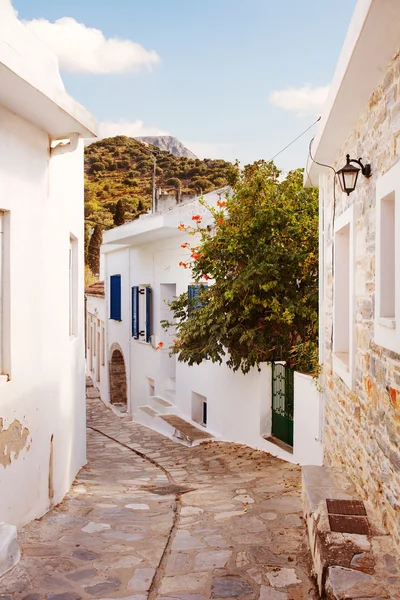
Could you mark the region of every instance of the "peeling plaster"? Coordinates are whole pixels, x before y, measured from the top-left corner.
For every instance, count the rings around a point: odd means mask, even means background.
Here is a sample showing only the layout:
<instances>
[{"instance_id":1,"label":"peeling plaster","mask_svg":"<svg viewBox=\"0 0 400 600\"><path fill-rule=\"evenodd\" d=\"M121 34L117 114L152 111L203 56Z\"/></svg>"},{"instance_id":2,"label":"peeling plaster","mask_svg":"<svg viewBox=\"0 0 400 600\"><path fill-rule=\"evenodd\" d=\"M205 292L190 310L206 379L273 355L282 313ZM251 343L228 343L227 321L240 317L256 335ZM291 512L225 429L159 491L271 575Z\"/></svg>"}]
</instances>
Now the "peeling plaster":
<instances>
[{"instance_id":1,"label":"peeling plaster","mask_svg":"<svg viewBox=\"0 0 400 600\"><path fill-rule=\"evenodd\" d=\"M22 425L16 418L8 428L3 429L4 420L0 417L0 464L5 468L11 464L12 458L12 452L14 455L13 459L18 459L20 453L25 447L30 433L28 429Z\"/></svg>"}]
</instances>

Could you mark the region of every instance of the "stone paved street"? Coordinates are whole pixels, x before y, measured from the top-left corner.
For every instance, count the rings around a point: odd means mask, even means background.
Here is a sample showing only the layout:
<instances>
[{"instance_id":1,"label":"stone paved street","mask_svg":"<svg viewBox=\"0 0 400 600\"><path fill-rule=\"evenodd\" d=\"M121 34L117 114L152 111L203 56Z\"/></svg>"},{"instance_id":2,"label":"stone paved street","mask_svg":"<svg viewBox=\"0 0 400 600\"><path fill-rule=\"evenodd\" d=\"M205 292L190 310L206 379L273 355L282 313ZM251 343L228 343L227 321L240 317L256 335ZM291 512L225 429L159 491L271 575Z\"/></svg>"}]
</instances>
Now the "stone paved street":
<instances>
[{"instance_id":1,"label":"stone paved street","mask_svg":"<svg viewBox=\"0 0 400 600\"><path fill-rule=\"evenodd\" d=\"M80 473L65 501L41 519L26 526L19 534L22 557L20 564L0 581L0 600L74 600L122 598L132 600L196 600L236 598L240 600L303 600L316 598L310 575L304 523L301 517L300 484L299 468L243 446L217 442L194 447L185 447L131 421L129 417L118 417L97 399L89 399L88 404L88 464Z\"/></svg>"}]
</instances>

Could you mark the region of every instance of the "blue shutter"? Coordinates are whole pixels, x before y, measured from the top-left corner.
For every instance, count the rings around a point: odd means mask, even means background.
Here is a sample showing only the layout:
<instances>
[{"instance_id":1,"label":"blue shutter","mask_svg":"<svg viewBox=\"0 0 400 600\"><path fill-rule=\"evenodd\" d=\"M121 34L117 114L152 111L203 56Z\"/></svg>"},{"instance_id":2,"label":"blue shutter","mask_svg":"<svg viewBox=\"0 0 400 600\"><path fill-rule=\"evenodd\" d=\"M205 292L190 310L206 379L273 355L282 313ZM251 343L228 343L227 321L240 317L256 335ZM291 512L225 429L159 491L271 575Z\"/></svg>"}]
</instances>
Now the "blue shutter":
<instances>
[{"instance_id":1,"label":"blue shutter","mask_svg":"<svg viewBox=\"0 0 400 600\"><path fill-rule=\"evenodd\" d=\"M132 289L132 337L138 340L139 336L139 286L133 286Z\"/></svg>"},{"instance_id":2,"label":"blue shutter","mask_svg":"<svg viewBox=\"0 0 400 600\"><path fill-rule=\"evenodd\" d=\"M110 278L110 319L121 321L121 275L111 275Z\"/></svg>"},{"instance_id":3,"label":"blue shutter","mask_svg":"<svg viewBox=\"0 0 400 600\"><path fill-rule=\"evenodd\" d=\"M145 335L145 339L148 344L150 341L150 337L152 334L152 291L151 287L145 287L145 304L146 312Z\"/></svg>"},{"instance_id":4,"label":"blue shutter","mask_svg":"<svg viewBox=\"0 0 400 600\"><path fill-rule=\"evenodd\" d=\"M202 287L207 287L202 284L196 284L192 285L188 285L188 295L189 301L188 316L190 316L195 308L202 306L202 304L198 297L199 297L199 293Z\"/></svg>"}]
</instances>

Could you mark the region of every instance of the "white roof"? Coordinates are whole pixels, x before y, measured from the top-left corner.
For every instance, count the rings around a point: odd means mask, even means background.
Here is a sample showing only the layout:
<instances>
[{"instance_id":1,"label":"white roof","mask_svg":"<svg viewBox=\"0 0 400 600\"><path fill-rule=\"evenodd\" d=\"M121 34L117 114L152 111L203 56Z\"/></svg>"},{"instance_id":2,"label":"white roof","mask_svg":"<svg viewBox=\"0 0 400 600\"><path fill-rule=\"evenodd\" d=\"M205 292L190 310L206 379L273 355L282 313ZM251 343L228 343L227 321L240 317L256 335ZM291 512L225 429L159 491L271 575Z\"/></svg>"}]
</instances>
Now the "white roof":
<instances>
[{"instance_id":1,"label":"white roof","mask_svg":"<svg viewBox=\"0 0 400 600\"><path fill-rule=\"evenodd\" d=\"M206 207L201 205L199 201L202 197L207 205L215 206L217 201L224 198L230 191L230 187L224 187L194 199L182 205L177 205L165 212L152 214L143 215L140 218L109 230L104 231L103 236L103 244L102 248L103 252L112 251L121 246L136 246L171 237L182 235L178 228L181 222L187 225L193 224L192 217L197 214L202 215L202 226L213 223L212 216Z\"/></svg>"},{"instance_id":2,"label":"white roof","mask_svg":"<svg viewBox=\"0 0 400 600\"><path fill-rule=\"evenodd\" d=\"M97 122L87 110L67 94L60 77L57 58L48 48L19 21L7 5L0 2L0 104L46 131L52 139L64 139L75 133L81 137L95 137L97 133Z\"/></svg>"},{"instance_id":3,"label":"white roof","mask_svg":"<svg viewBox=\"0 0 400 600\"><path fill-rule=\"evenodd\" d=\"M351 130L364 110L373 91L382 81L389 63L400 46L400 0L358 0L341 53L332 82L329 95L312 146L312 154L316 161L330 165L334 162L335 156L344 143ZM317 165L308 157L305 175L305 185L318 185L318 175L326 169ZM372 157L364 156L364 161L369 163ZM343 149L343 163L345 163L346 149Z\"/></svg>"}]
</instances>

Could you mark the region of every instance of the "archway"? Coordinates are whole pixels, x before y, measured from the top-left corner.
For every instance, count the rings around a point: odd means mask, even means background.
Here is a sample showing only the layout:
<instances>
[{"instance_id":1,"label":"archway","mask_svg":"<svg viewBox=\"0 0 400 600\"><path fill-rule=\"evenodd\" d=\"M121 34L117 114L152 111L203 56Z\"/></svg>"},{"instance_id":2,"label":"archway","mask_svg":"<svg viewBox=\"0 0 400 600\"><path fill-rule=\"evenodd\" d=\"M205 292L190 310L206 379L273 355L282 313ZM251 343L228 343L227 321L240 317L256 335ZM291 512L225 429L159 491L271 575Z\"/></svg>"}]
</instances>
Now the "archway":
<instances>
[{"instance_id":1,"label":"archway","mask_svg":"<svg viewBox=\"0 0 400 600\"><path fill-rule=\"evenodd\" d=\"M127 412L127 382L125 364L122 350L118 344L112 344L110 351L110 362L109 366L110 384L110 402L121 412Z\"/></svg>"}]
</instances>

